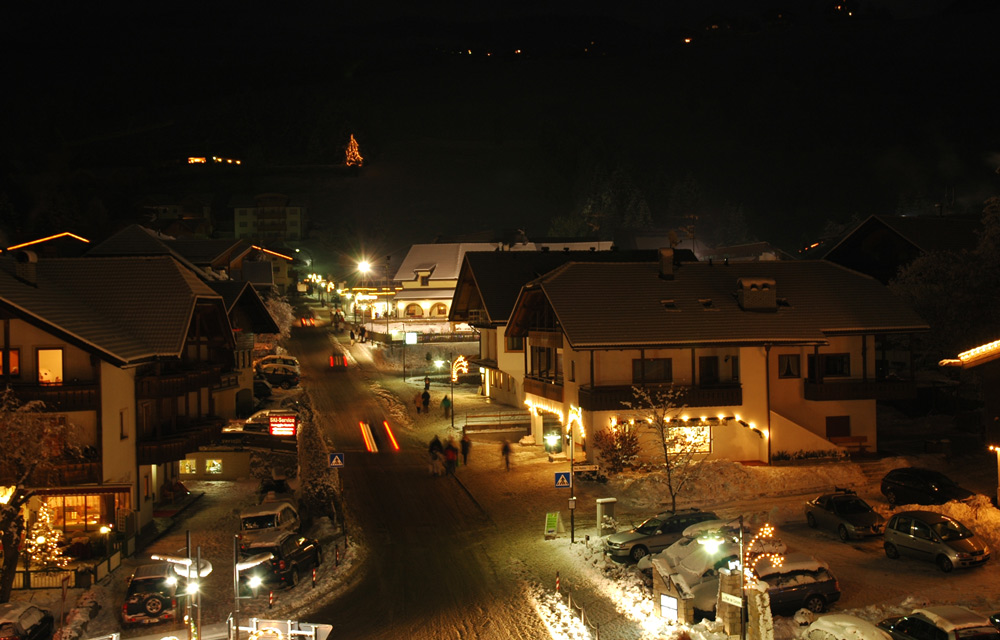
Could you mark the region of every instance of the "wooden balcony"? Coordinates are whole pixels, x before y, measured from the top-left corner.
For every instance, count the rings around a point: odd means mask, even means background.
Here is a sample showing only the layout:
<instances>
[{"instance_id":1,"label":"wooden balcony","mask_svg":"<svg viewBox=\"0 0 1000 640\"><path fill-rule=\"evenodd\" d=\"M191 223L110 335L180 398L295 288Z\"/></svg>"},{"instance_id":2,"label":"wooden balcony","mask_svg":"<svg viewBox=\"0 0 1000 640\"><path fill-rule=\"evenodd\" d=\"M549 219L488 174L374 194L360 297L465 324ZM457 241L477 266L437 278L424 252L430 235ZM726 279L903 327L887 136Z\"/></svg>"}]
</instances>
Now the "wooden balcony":
<instances>
[{"instance_id":1,"label":"wooden balcony","mask_svg":"<svg viewBox=\"0 0 1000 640\"><path fill-rule=\"evenodd\" d=\"M564 390L562 383L551 380L526 377L523 382L524 393L534 395L559 403L563 402Z\"/></svg>"},{"instance_id":2,"label":"wooden balcony","mask_svg":"<svg viewBox=\"0 0 1000 640\"><path fill-rule=\"evenodd\" d=\"M837 401L870 399L879 400L900 400L915 399L917 394L915 381L909 380L870 380L866 381L853 379L827 379L820 383L804 380L804 396L806 400L817 401Z\"/></svg>"},{"instance_id":3,"label":"wooden balcony","mask_svg":"<svg viewBox=\"0 0 1000 640\"><path fill-rule=\"evenodd\" d=\"M102 481L102 465L100 461L88 460L86 461L71 461L57 462L45 470L35 472L31 477L30 484L37 487L53 487L68 486L80 484L96 484Z\"/></svg>"},{"instance_id":4,"label":"wooden balcony","mask_svg":"<svg viewBox=\"0 0 1000 640\"><path fill-rule=\"evenodd\" d=\"M223 425L221 420L211 420L185 427L157 439L145 439L138 444L138 456L140 464L160 464L184 459L188 453L198 450L199 447L215 443L220 439Z\"/></svg>"},{"instance_id":5,"label":"wooden balcony","mask_svg":"<svg viewBox=\"0 0 1000 640\"><path fill-rule=\"evenodd\" d=\"M674 389L679 393L675 402L678 406L697 407L737 407L742 405L742 387L737 385L703 387L674 385ZM588 411L617 411L627 409L625 403L637 404L631 385L619 385L615 386L579 387L579 404L582 409ZM657 391L666 392L672 385L656 385L648 384L644 386L654 395Z\"/></svg>"},{"instance_id":6,"label":"wooden balcony","mask_svg":"<svg viewBox=\"0 0 1000 640\"><path fill-rule=\"evenodd\" d=\"M74 411L97 410L99 403L99 389L97 383L68 383L56 385L22 384L12 383L11 387L18 399L23 402L38 401L43 402L49 411Z\"/></svg>"},{"instance_id":7,"label":"wooden balcony","mask_svg":"<svg viewBox=\"0 0 1000 640\"><path fill-rule=\"evenodd\" d=\"M161 398L178 396L207 387L218 386L221 382L221 366L211 366L194 370L155 375L136 376L136 394L138 398L143 399Z\"/></svg>"}]
</instances>

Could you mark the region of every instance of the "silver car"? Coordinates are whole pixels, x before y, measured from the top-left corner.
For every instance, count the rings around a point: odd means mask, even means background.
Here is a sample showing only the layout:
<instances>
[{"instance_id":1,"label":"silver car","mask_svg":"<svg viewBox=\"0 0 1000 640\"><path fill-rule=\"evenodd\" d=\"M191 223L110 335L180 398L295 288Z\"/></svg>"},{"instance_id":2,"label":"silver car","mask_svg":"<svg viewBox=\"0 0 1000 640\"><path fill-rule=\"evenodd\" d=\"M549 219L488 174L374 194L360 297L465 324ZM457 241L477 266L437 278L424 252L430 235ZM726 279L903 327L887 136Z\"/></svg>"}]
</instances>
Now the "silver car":
<instances>
[{"instance_id":1,"label":"silver car","mask_svg":"<svg viewBox=\"0 0 1000 640\"><path fill-rule=\"evenodd\" d=\"M663 512L649 518L640 524L627 531L612 534L605 539L605 552L615 558L630 558L636 562L644 556L661 551L680 539L688 526L704 521L719 519L714 513L691 509L675 512Z\"/></svg>"},{"instance_id":2,"label":"silver car","mask_svg":"<svg viewBox=\"0 0 1000 640\"><path fill-rule=\"evenodd\" d=\"M806 503L804 509L808 525L813 528L821 528L836 531L839 538L844 541L882 535L885 519L869 505L851 491L839 489L836 492L822 495Z\"/></svg>"},{"instance_id":3,"label":"silver car","mask_svg":"<svg viewBox=\"0 0 1000 640\"><path fill-rule=\"evenodd\" d=\"M904 555L933 562L944 572L949 572L956 567L971 567L983 565L990 559L990 550L986 543L958 521L942 514L928 511L906 511L893 515L885 529L884 540L884 549L887 557L894 559Z\"/></svg>"}]
</instances>

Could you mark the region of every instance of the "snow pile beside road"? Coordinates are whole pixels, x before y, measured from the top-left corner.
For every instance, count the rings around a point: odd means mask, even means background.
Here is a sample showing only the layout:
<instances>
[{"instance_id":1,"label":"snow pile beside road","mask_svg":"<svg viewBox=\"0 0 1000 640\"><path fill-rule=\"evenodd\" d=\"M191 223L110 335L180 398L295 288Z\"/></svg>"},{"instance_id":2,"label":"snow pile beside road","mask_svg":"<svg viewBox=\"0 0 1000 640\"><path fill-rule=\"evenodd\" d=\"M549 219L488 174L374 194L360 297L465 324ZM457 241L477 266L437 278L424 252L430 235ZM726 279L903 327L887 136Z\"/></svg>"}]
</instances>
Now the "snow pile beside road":
<instances>
[{"instance_id":1,"label":"snow pile beside road","mask_svg":"<svg viewBox=\"0 0 1000 640\"><path fill-rule=\"evenodd\" d=\"M684 487L678 496L678 507L701 506L709 496L712 504L720 504L750 498L831 491L835 487L856 487L864 485L867 481L859 465L842 463L801 467L792 466L784 467L750 466L738 462L723 460L711 460L701 463L704 469ZM655 510L671 508L666 471L627 471L610 479L609 485L619 500L629 503L631 508Z\"/></svg>"}]
</instances>

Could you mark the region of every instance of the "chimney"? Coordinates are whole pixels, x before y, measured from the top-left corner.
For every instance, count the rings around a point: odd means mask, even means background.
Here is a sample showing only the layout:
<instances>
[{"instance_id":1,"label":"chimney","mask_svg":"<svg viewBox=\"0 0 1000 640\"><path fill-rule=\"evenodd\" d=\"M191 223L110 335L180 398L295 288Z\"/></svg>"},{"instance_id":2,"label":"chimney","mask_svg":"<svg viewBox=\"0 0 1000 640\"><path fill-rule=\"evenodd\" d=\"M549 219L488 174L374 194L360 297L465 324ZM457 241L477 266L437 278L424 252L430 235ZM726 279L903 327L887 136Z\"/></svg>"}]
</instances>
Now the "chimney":
<instances>
[{"instance_id":1,"label":"chimney","mask_svg":"<svg viewBox=\"0 0 1000 640\"><path fill-rule=\"evenodd\" d=\"M776 284L774 278L760 277L747 277L738 279L738 302L742 310L746 311L767 312L777 312L777 305Z\"/></svg>"},{"instance_id":2,"label":"chimney","mask_svg":"<svg viewBox=\"0 0 1000 640\"><path fill-rule=\"evenodd\" d=\"M659 250L659 259L660 271L659 276L661 279L670 280L674 279L673 269L674 263L674 252L672 248L667 248L661 247Z\"/></svg>"},{"instance_id":3,"label":"chimney","mask_svg":"<svg viewBox=\"0 0 1000 640\"><path fill-rule=\"evenodd\" d=\"M16 254L15 275L18 279L30 285L37 287L37 254L31 251L23 250Z\"/></svg>"}]
</instances>

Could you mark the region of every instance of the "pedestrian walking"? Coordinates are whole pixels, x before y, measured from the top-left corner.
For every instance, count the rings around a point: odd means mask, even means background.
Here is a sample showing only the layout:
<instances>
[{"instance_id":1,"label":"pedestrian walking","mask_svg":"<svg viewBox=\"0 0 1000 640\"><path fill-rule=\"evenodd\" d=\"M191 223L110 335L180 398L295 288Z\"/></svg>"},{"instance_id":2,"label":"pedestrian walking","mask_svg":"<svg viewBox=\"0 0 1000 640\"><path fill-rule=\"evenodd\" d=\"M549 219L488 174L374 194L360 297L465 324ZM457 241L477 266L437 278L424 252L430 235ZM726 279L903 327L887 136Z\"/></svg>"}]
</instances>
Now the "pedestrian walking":
<instances>
[{"instance_id":1,"label":"pedestrian walking","mask_svg":"<svg viewBox=\"0 0 1000 640\"><path fill-rule=\"evenodd\" d=\"M511 450L510 441L504 440L501 448L501 452L504 462L506 470L509 471L510 469L510 456Z\"/></svg>"},{"instance_id":2,"label":"pedestrian walking","mask_svg":"<svg viewBox=\"0 0 1000 640\"><path fill-rule=\"evenodd\" d=\"M350 340L350 342L352 346L355 344L355 340L356 338L354 330L352 329L349 334Z\"/></svg>"},{"instance_id":3,"label":"pedestrian walking","mask_svg":"<svg viewBox=\"0 0 1000 640\"><path fill-rule=\"evenodd\" d=\"M429 410L431 397L429 391L425 390L421 395L422 402L423 408L425 414L429 414Z\"/></svg>"},{"instance_id":4,"label":"pedestrian walking","mask_svg":"<svg viewBox=\"0 0 1000 640\"><path fill-rule=\"evenodd\" d=\"M436 434L430 442L429 447L429 451L432 455L436 452L443 453L444 449L443 445L438 436Z\"/></svg>"},{"instance_id":5,"label":"pedestrian walking","mask_svg":"<svg viewBox=\"0 0 1000 640\"><path fill-rule=\"evenodd\" d=\"M434 451L431 455L430 471L432 475L437 476L445 475L445 460L443 454L439 451Z\"/></svg>"},{"instance_id":6,"label":"pedestrian walking","mask_svg":"<svg viewBox=\"0 0 1000 640\"><path fill-rule=\"evenodd\" d=\"M471 440L466 432L464 433L462 438L460 442L460 447L462 458L462 462L463 466L467 466L467 461L468 457L471 447Z\"/></svg>"},{"instance_id":7,"label":"pedestrian walking","mask_svg":"<svg viewBox=\"0 0 1000 640\"><path fill-rule=\"evenodd\" d=\"M366 342L367 330L364 326L359 327L360 340L361 344Z\"/></svg>"},{"instance_id":8,"label":"pedestrian walking","mask_svg":"<svg viewBox=\"0 0 1000 640\"><path fill-rule=\"evenodd\" d=\"M441 401L441 406L443 410L445 419L446 418L450 417L451 400L446 394Z\"/></svg>"},{"instance_id":9,"label":"pedestrian walking","mask_svg":"<svg viewBox=\"0 0 1000 640\"><path fill-rule=\"evenodd\" d=\"M455 445L453 438L449 438L444 450L445 462L445 468L447 474L453 475L457 466L458 456L458 449Z\"/></svg>"},{"instance_id":10,"label":"pedestrian walking","mask_svg":"<svg viewBox=\"0 0 1000 640\"><path fill-rule=\"evenodd\" d=\"M424 387L425 391L429 391L430 385L430 378L427 376L425 376L424 381Z\"/></svg>"},{"instance_id":11,"label":"pedestrian walking","mask_svg":"<svg viewBox=\"0 0 1000 640\"><path fill-rule=\"evenodd\" d=\"M421 413L421 409L422 399L421 395L418 391L413 398L416 410L416 412L418 415Z\"/></svg>"}]
</instances>

